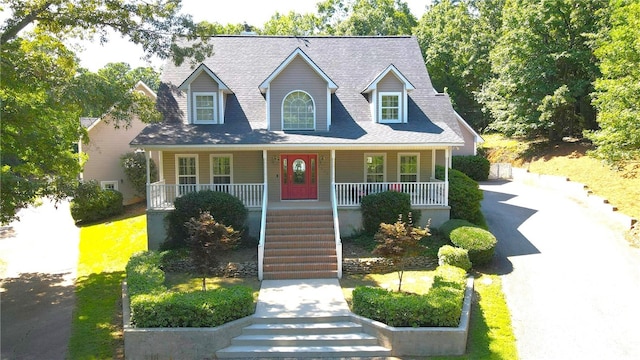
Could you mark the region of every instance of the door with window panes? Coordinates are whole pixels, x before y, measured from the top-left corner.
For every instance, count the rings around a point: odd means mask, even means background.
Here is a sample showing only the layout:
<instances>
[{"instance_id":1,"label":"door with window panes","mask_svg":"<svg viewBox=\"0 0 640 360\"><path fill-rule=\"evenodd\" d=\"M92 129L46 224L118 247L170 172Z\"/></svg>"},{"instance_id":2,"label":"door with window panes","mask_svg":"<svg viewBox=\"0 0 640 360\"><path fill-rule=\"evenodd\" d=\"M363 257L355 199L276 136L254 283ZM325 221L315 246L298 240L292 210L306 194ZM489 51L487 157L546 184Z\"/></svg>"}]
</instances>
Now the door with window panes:
<instances>
[{"instance_id":1,"label":"door with window panes","mask_svg":"<svg viewBox=\"0 0 640 360\"><path fill-rule=\"evenodd\" d=\"M313 154L283 154L281 157L281 187L283 200L313 200L317 199L317 155Z\"/></svg>"}]
</instances>

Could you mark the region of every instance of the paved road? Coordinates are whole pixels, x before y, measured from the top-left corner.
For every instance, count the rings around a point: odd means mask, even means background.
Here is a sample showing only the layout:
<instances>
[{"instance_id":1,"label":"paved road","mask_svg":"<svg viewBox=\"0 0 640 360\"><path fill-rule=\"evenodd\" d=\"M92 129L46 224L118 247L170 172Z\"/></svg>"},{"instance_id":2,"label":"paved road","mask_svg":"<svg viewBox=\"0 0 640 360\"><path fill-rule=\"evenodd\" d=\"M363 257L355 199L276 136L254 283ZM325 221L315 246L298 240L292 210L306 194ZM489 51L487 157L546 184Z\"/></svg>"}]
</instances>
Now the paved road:
<instances>
[{"instance_id":1,"label":"paved road","mask_svg":"<svg viewBox=\"0 0 640 360\"><path fill-rule=\"evenodd\" d=\"M569 199L564 194L529 186L516 182L487 182L480 185L485 195L482 206L490 228L498 239L496 271L502 275L504 289L508 305L511 311L519 355L522 360L559 359L640 359L640 250L628 246L618 225L605 221L599 213L576 200Z\"/></svg>"},{"instance_id":2,"label":"paved road","mask_svg":"<svg viewBox=\"0 0 640 360\"><path fill-rule=\"evenodd\" d=\"M44 359L53 360L66 358L74 300L74 291L73 284L75 277L78 253L79 230L74 224L69 213L68 203L59 204L57 210L53 203L46 201L41 207L25 209L19 213L21 220L3 228L0 234L0 316L0 359Z\"/></svg>"}]
</instances>

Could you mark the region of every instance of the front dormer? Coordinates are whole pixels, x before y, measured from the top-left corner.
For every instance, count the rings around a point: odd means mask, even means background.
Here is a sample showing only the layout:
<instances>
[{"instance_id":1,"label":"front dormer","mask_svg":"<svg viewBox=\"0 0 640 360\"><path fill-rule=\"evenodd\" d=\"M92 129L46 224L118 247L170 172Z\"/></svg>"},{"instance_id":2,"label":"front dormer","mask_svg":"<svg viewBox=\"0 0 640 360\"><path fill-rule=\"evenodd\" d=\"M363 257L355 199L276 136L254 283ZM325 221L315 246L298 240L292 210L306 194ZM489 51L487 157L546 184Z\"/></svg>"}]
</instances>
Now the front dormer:
<instances>
[{"instance_id":1,"label":"front dormer","mask_svg":"<svg viewBox=\"0 0 640 360\"><path fill-rule=\"evenodd\" d=\"M260 85L259 89L266 97L266 116L267 128L272 131L328 131L331 125L331 95L338 87L300 48L296 48Z\"/></svg>"},{"instance_id":2,"label":"front dormer","mask_svg":"<svg viewBox=\"0 0 640 360\"><path fill-rule=\"evenodd\" d=\"M374 122L386 124L403 123L408 122L408 92L415 89L415 88L401 72L392 64L391 64L374 79L361 93L368 95L371 111L371 117Z\"/></svg>"},{"instance_id":3,"label":"front dormer","mask_svg":"<svg viewBox=\"0 0 640 360\"><path fill-rule=\"evenodd\" d=\"M224 113L226 94L232 94L231 90L205 65L201 64L178 88L186 93L187 103L187 121L191 124L224 124Z\"/></svg>"}]
</instances>

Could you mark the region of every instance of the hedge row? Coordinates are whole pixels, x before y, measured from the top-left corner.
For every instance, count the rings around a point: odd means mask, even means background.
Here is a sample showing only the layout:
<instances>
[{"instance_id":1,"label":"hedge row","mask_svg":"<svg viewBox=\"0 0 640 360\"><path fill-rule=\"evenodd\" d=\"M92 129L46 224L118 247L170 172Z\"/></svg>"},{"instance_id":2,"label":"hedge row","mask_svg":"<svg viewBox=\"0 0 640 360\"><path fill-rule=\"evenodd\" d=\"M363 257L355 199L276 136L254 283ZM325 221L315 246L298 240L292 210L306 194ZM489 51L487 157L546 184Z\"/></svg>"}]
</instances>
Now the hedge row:
<instances>
[{"instance_id":1,"label":"hedge row","mask_svg":"<svg viewBox=\"0 0 640 360\"><path fill-rule=\"evenodd\" d=\"M404 222L408 221L410 212L414 224L419 224L421 212L419 211L412 212L411 205L410 195L406 193L395 191L386 191L384 192L371 194L364 196L361 200L361 204L363 227L365 233L371 235L376 233L380 228L380 223L393 224L398 221L399 215L401 215Z\"/></svg>"},{"instance_id":2,"label":"hedge row","mask_svg":"<svg viewBox=\"0 0 640 360\"><path fill-rule=\"evenodd\" d=\"M470 155L466 156L452 156L452 168L462 172L468 176L472 179L476 181L483 181L487 180L490 170L490 164L489 160L482 156L478 155Z\"/></svg>"},{"instance_id":3,"label":"hedge row","mask_svg":"<svg viewBox=\"0 0 640 360\"><path fill-rule=\"evenodd\" d=\"M104 219L119 214L123 212L123 194L114 190L103 190L97 182L94 180L78 184L70 204L70 212L75 222L90 222Z\"/></svg>"},{"instance_id":4,"label":"hedge row","mask_svg":"<svg viewBox=\"0 0 640 360\"><path fill-rule=\"evenodd\" d=\"M353 292L353 309L356 314L396 327L428 327L432 326L445 327L453 327L458 326L462 312L462 308L466 283L466 272L458 267L446 266L439 266L436 270L432 287L428 293L423 295L389 291L381 288L363 287L357 287Z\"/></svg>"},{"instance_id":5,"label":"hedge row","mask_svg":"<svg viewBox=\"0 0 640 360\"><path fill-rule=\"evenodd\" d=\"M204 291L196 291L185 293L168 291L164 285L165 275L160 268L162 254L148 251L135 254L131 258L126 267L128 288L131 301L131 323L137 327L145 328L150 327L214 327L250 315L254 312L253 290L244 286L240 286Z\"/></svg>"},{"instance_id":6,"label":"hedge row","mask_svg":"<svg viewBox=\"0 0 640 360\"><path fill-rule=\"evenodd\" d=\"M451 208L450 213L450 218L464 219L481 226L485 224L485 220L481 210L481 202L483 198L483 193L480 189L478 183L460 171L453 169L449 169L448 175L449 179L448 201ZM445 168L438 165L436 167L436 178L444 181L445 173Z\"/></svg>"}]
</instances>

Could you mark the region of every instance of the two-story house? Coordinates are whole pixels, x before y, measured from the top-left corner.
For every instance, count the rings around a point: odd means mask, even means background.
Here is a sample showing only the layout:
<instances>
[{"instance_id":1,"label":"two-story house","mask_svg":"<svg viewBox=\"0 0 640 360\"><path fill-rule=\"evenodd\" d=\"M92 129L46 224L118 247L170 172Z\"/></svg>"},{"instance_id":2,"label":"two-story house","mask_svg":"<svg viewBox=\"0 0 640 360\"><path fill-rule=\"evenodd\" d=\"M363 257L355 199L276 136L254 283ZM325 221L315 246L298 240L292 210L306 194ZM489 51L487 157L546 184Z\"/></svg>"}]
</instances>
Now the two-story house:
<instances>
[{"instance_id":1,"label":"two-story house","mask_svg":"<svg viewBox=\"0 0 640 360\"><path fill-rule=\"evenodd\" d=\"M390 190L410 193L413 208L422 212L422 226L431 218L431 225L437 226L449 218L447 181L435 180L435 164L449 165L453 149L469 148L464 139L478 137L453 109L449 96L434 91L416 39L412 37L308 37L220 36L210 39L215 53L195 68L186 63L177 67L170 63L165 66L157 100L158 107L164 115L164 122L147 126L130 144L159 156L160 181L148 186L148 220L150 249L164 240L163 216L173 207L173 200L184 193L205 189L228 192L239 197L250 210L249 231L259 239L258 251L260 277L271 278L341 276L341 238L361 228L360 199L365 194Z\"/></svg>"}]
</instances>

